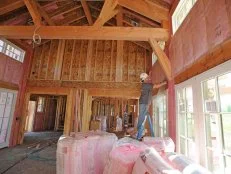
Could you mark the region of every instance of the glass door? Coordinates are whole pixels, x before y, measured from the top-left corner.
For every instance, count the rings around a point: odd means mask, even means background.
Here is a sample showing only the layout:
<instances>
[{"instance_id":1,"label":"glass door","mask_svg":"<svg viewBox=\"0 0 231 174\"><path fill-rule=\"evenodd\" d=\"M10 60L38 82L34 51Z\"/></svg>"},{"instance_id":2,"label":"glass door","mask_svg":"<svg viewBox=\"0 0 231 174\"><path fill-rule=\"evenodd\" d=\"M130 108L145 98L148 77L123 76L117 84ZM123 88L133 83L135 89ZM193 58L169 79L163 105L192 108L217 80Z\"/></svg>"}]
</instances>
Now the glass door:
<instances>
[{"instance_id":1,"label":"glass door","mask_svg":"<svg viewBox=\"0 0 231 174\"><path fill-rule=\"evenodd\" d=\"M9 141L11 129L12 120L15 106L15 104L17 93L16 91L13 91L5 89L0 88L0 148L6 147L9 145Z\"/></svg>"}]
</instances>

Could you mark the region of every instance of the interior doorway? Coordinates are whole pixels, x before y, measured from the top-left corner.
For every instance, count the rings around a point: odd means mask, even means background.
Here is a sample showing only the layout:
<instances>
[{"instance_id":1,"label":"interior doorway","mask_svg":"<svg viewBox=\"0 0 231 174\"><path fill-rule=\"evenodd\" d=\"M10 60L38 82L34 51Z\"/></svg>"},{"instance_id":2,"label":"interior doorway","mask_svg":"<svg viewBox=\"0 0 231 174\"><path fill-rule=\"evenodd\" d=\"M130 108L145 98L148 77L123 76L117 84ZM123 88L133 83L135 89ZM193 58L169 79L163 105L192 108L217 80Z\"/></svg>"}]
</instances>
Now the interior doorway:
<instances>
[{"instance_id":1,"label":"interior doorway","mask_svg":"<svg viewBox=\"0 0 231 174\"><path fill-rule=\"evenodd\" d=\"M30 100L28 106L28 113L26 121L26 125L25 127L26 133L30 132L59 131L63 131L64 127L65 116L66 108L66 101L67 97L65 96L44 95L43 95L34 94L30 96Z\"/></svg>"}]
</instances>

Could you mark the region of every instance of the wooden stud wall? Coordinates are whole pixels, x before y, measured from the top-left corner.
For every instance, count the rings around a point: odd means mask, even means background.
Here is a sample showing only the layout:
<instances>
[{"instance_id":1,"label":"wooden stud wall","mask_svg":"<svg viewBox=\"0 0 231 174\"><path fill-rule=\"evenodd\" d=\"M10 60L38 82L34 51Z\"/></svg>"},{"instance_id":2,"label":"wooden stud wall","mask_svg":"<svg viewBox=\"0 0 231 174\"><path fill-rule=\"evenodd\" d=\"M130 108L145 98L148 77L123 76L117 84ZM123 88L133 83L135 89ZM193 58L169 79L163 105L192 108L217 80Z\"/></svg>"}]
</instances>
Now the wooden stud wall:
<instances>
[{"instance_id":1,"label":"wooden stud wall","mask_svg":"<svg viewBox=\"0 0 231 174\"><path fill-rule=\"evenodd\" d=\"M148 65L146 60L150 58L147 54L147 50L129 41L125 41L123 46L122 63L121 67L116 67L116 59L118 59L117 52L117 41L107 41L99 40L95 41L81 40L66 40L64 47L59 47L61 40L52 40L40 46L35 48L34 56L32 66L31 72L30 79L37 80L53 80L78 81L86 81L109 82L116 82L116 69L122 69L122 82L139 82L139 73L146 72ZM59 61L62 62L61 78L55 80L55 71L57 67L57 61L60 56L62 56L63 61Z\"/></svg>"},{"instance_id":2,"label":"wooden stud wall","mask_svg":"<svg viewBox=\"0 0 231 174\"><path fill-rule=\"evenodd\" d=\"M110 129L116 126L115 124L116 116L118 115L123 118L124 116L124 111L126 110L125 106L128 105L127 111L132 113L135 118L137 115L137 109L136 112L133 112L133 107L132 109L131 105L137 105L137 101L139 100L133 99L118 98L104 97L93 97L92 105L91 109L92 113L92 119L94 119L98 116L107 116L108 122L109 126L108 124L109 129ZM134 118L133 119L134 121Z\"/></svg>"}]
</instances>

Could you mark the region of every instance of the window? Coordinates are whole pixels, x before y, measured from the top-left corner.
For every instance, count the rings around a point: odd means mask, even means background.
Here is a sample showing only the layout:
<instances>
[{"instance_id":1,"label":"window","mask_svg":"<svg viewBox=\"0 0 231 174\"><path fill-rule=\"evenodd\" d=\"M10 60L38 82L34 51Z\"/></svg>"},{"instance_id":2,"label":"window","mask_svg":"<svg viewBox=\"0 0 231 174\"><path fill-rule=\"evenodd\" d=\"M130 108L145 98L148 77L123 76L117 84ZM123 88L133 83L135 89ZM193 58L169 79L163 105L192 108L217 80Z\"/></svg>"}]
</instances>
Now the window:
<instances>
[{"instance_id":1,"label":"window","mask_svg":"<svg viewBox=\"0 0 231 174\"><path fill-rule=\"evenodd\" d=\"M172 23L173 29L173 33L175 33L182 23L190 11L192 7L193 7L197 0L181 0L178 5L175 11L172 16Z\"/></svg>"},{"instance_id":2,"label":"window","mask_svg":"<svg viewBox=\"0 0 231 174\"><path fill-rule=\"evenodd\" d=\"M167 123L167 100L166 91L165 91L161 94L159 94L153 98L153 105L154 125L153 123L155 130L155 136L160 137L164 137L168 136Z\"/></svg>"},{"instance_id":3,"label":"window","mask_svg":"<svg viewBox=\"0 0 231 174\"><path fill-rule=\"evenodd\" d=\"M203 94L204 110L206 129L206 140L207 160L208 168L214 173L225 173L223 172L230 173L231 171L231 155L230 157L231 151L231 101L231 72L226 74L214 77L214 78L206 80L207 81L202 82Z\"/></svg>"},{"instance_id":4,"label":"window","mask_svg":"<svg viewBox=\"0 0 231 174\"><path fill-rule=\"evenodd\" d=\"M3 50L4 43L1 39L0 41L0 52L4 51Z\"/></svg>"},{"instance_id":5,"label":"window","mask_svg":"<svg viewBox=\"0 0 231 174\"><path fill-rule=\"evenodd\" d=\"M37 111L38 112L42 113L43 111L44 113L45 103L45 97L38 97Z\"/></svg>"},{"instance_id":6,"label":"window","mask_svg":"<svg viewBox=\"0 0 231 174\"><path fill-rule=\"evenodd\" d=\"M155 53L154 51L152 54L152 66L155 64L158 58L156 54ZM163 51L165 48L165 42L161 41L159 41L158 44Z\"/></svg>"},{"instance_id":7,"label":"window","mask_svg":"<svg viewBox=\"0 0 231 174\"><path fill-rule=\"evenodd\" d=\"M181 153L187 156L192 159L196 159L195 152L195 144L194 121L193 102L193 95L192 88L193 87L189 86L177 90L177 110L178 128L180 149L180 153Z\"/></svg>"},{"instance_id":8,"label":"window","mask_svg":"<svg viewBox=\"0 0 231 174\"><path fill-rule=\"evenodd\" d=\"M10 57L18 61L23 62L25 53L25 51L23 51L23 50L12 43L4 39L0 39L0 52L1 52Z\"/></svg>"},{"instance_id":9,"label":"window","mask_svg":"<svg viewBox=\"0 0 231 174\"><path fill-rule=\"evenodd\" d=\"M193 160L208 168L212 173L219 174L227 174L231 173L231 68L231 60L230 60L222 64L188 80L176 86L177 116L177 152L182 153L186 155ZM190 154L191 151L195 154Z\"/></svg>"}]
</instances>

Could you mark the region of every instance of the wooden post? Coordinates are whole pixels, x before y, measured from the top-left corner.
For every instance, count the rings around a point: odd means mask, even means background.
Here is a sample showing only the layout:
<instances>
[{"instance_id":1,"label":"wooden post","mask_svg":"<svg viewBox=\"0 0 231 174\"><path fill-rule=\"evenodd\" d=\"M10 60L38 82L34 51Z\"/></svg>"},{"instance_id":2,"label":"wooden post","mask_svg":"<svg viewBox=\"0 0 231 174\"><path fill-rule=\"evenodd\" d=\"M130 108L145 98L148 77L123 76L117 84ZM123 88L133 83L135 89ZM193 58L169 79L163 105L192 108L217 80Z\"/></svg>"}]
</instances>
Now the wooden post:
<instances>
[{"instance_id":1,"label":"wooden post","mask_svg":"<svg viewBox=\"0 0 231 174\"><path fill-rule=\"evenodd\" d=\"M65 46L65 40L59 40L58 52L57 57L56 63L55 70L54 80L60 80L61 78L61 71L62 73L61 69L62 71L63 58Z\"/></svg>"},{"instance_id":2,"label":"wooden post","mask_svg":"<svg viewBox=\"0 0 231 174\"><path fill-rule=\"evenodd\" d=\"M91 69L91 61L92 57L93 53L92 55L93 51L93 42L94 41L90 40L88 42L88 49L87 53L86 66L85 75L85 79L86 81L90 81Z\"/></svg>"},{"instance_id":3,"label":"wooden post","mask_svg":"<svg viewBox=\"0 0 231 174\"><path fill-rule=\"evenodd\" d=\"M92 97L90 96L88 96L88 90L85 89L84 92L83 107L82 123L82 131L84 131L84 132L89 130L90 117L91 111L88 110L92 110L91 109L90 105L91 107Z\"/></svg>"},{"instance_id":4,"label":"wooden post","mask_svg":"<svg viewBox=\"0 0 231 174\"><path fill-rule=\"evenodd\" d=\"M18 140L18 144L22 144L23 143L25 128L26 119L28 114L28 106L30 98L30 93L26 93L25 100L24 98L24 103L22 115L24 115L19 119L21 119L20 122L20 126Z\"/></svg>"},{"instance_id":5,"label":"wooden post","mask_svg":"<svg viewBox=\"0 0 231 174\"><path fill-rule=\"evenodd\" d=\"M122 66L123 64L123 51L124 41L117 41L117 50L116 65L116 82L122 82L123 70ZM117 23L118 26L122 26L123 24L123 14L121 8L121 6L119 10L119 11L116 17Z\"/></svg>"},{"instance_id":6,"label":"wooden post","mask_svg":"<svg viewBox=\"0 0 231 174\"><path fill-rule=\"evenodd\" d=\"M71 89L70 92L67 97L66 109L65 120L64 129L64 133L65 135L69 135L71 129L71 125L72 119L71 120L72 116L71 117L72 113L72 103L73 99L74 89Z\"/></svg>"},{"instance_id":7,"label":"wooden post","mask_svg":"<svg viewBox=\"0 0 231 174\"><path fill-rule=\"evenodd\" d=\"M157 56L159 62L163 70L164 71L166 76L168 80L171 80L172 78L172 74L171 65L170 61L167 56L164 52L160 47L155 39L151 38L150 37L149 42L153 50Z\"/></svg>"},{"instance_id":8,"label":"wooden post","mask_svg":"<svg viewBox=\"0 0 231 174\"><path fill-rule=\"evenodd\" d=\"M169 95L168 102L168 126L169 138L170 136L176 145L176 115L175 108L176 110L175 94L174 80L170 80L172 81L168 81L168 97Z\"/></svg>"}]
</instances>

